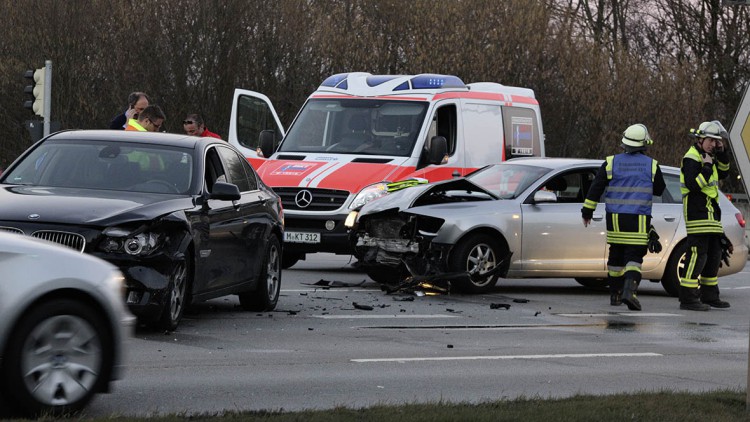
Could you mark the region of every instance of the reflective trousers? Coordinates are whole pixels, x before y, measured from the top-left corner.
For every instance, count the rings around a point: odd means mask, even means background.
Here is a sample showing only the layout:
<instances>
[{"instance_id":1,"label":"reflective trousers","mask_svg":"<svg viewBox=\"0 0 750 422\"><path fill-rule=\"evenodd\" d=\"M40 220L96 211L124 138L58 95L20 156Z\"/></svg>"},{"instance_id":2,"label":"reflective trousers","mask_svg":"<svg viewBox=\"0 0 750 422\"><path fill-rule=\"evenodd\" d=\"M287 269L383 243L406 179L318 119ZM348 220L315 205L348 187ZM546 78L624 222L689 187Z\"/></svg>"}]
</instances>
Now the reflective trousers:
<instances>
[{"instance_id":1,"label":"reflective trousers","mask_svg":"<svg viewBox=\"0 0 750 422\"><path fill-rule=\"evenodd\" d=\"M680 285L689 288L698 288L699 285L714 286L718 284L718 280L717 276L720 265L721 255L722 250L720 240L721 234L688 234L687 239L687 244L688 248L686 256L684 268L680 269Z\"/></svg>"}]
</instances>

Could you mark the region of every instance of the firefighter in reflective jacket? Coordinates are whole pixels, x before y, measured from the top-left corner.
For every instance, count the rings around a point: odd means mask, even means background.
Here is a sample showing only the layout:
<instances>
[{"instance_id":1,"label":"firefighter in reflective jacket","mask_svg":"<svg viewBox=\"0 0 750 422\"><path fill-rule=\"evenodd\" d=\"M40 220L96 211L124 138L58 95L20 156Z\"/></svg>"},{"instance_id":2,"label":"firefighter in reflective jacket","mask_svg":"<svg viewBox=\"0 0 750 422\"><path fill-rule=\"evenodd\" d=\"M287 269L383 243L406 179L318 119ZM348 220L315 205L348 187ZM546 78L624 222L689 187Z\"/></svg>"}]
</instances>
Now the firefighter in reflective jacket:
<instances>
[{"instance_id":1,"label":"firefighter in reflective jacket","mask_svg":"<svg viewBox=\"0 0 750 422\"><path fill-rule=\"evenodd\" d=\"M651 230L651 211L653 195L660 196L666 187L658 162L645 154L646 147L653 143L645 126L641 124L635 124L626 128L621 141L625 152L612 156L608 156L600 168L588 192L581 212L584 226L588 226L599 201L604 193L606 216L607 242L609 246L609 254L607 263L611 305L616 306L624 302L630 310L641 310L641 305L637 297L637 288L641 278L641 270L643 259L649 248L649 238Z\"/></svg>"},{"instance_id":2,"label":"firefighter in reflective jacket","mask_svg":"<svg viewBox=\"0 0 750 422\"><path fill-rule=\"evenodd\" d=\"M719 299L718 274L722 256L722 241L724 237L718 198L718 180L726 178L730 167L728 154L724 147L724 140L728 139L728 134L719 121L702 122L697 130L691 129L691 135L696 140L682 159L681 172L681 190L683 202L683 211L686 224L688 250L686 256L685 266L680 270L680 309L702 311L708 311L710 307L727 308L731 305Z\"/></svg>"}]
</instances>

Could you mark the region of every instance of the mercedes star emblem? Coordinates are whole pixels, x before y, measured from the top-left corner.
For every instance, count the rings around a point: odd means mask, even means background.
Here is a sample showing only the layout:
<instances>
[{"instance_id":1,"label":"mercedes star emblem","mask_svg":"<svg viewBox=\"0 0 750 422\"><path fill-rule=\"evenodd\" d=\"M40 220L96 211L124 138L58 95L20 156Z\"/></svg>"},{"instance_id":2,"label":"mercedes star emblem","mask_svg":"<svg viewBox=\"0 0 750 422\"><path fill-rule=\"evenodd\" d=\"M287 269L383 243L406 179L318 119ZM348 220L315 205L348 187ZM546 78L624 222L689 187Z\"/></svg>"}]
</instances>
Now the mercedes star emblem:
<instances>
[{"instance_id":1,"label":"mercedes star emblem","mask_svg":"<svg viewBox=\"0 0 750 422\"><path fill-rule=\"evenodd\" d=\"M313 198L312 194L309 190L303 189L298 192L295 197L295 201L296 205L300 208L304 208L308 207L311 203Z\"/></svg>"}]
</instances>

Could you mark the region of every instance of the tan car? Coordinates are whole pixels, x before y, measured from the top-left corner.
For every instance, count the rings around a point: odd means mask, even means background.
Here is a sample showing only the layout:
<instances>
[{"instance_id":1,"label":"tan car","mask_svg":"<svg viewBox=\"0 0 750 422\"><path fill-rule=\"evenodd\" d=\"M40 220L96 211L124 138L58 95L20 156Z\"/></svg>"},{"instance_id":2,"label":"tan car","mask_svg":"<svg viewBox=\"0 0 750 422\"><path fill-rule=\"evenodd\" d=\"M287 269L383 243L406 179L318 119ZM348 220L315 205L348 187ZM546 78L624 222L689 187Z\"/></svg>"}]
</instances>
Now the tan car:
<instances>
[{"instance_id":1,"label":"tan car","mask_svg":"<svg viewBox=\"0 0 750 422\"><path fill-rule=\"evenodd\" d=\"M606 286L607 258L606 230L604 203L599 203L589 228L582 225L581 209L585 195L603 161L580 159L532 158L512 160L481 169L464 178L404 189L369 203L360 210L350 234L363 267L371 278L381 283L394 284L410 275L430 279L453 279L454 286L469 292L486 292L496 284L498 278L574 278L583 286L600 287ZM662 197L654 197L652 220L664 249L659 254L647 253L643 263L643 279L661 283L668 294L676 296L679 288L678 268L682 265L686 249L686 234L682 208L678 168L661 166L667 187ZM719 276L740 272L746 263L748 252L744 239L745 220L740 211L722 193L720 200L724 230L735 247L729 263L720 269Z\"/></svg>"}]
</instances>

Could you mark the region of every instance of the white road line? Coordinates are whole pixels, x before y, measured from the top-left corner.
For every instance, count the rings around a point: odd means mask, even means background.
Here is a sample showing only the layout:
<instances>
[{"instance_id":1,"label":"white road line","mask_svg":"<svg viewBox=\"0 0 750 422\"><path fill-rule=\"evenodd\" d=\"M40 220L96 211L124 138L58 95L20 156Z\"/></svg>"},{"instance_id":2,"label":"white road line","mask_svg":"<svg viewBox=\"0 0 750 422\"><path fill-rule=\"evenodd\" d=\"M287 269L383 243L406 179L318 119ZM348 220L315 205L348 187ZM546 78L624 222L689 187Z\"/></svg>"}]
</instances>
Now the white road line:
<instances>
[{"instance_id":1,"label":"white road line","mask_svg":"<svg viewBox=\"0 0 750 422\"><path fill-rule=\"evenodd\" d=\"M737 290L746 289L750 289L750 286L742 286L740 287L722 287L721 290Z\"/></svg>"},{"instance_id":2,"label":"white road line","mask_svg":"<svg viewBox=\"0 0 750 422\"><path fill-rule=\"evenodd\" d=\"M286 292L314 292L318 293L327 292L341 291L346 292L380 292L380 290L374 289L353 289L342 287L328 287L322 286L322 287L307 289L282 289L279 291L283 293Z\"/></svg>"},{"instance_id":3,"label":"white road line","mask_svg":"<svg viewBox=\"0 0 750 422\"><path fill-rule=\"evenodd\" d=\"M595 317L621 316L644 317L662 317L666 316L673 317L679 317L683 316L682 314L662 313L652 313L630 312L614 312L610 313L586 313L564 314L553 314L558 316L578 318Z\"/></svg>"},{"instance_id":4,"label":"white road line","mask_svg":"<svg viewBox=\"0 0 750 422\"><path fill-rule=\"evenodd\" d=\"M370 315L353 314L349 315L313 315L314 318L329 319L413 319L422 318L426 319L435 318L455 318L460 317L455 315L439 315L435 314L417 315L397 315L393 314L387 315Z\"/></svg>"},{"instance_id":5,"label":"white road line","mask_svg":"<svg viewBox=\"0 0 750 422\"><path fill-rule=\"evenodd\" d=\"M386 358L364 359L351 359L352 362L361 363L384 362L402 362L425 361L445 361L468 360L502 360L525 359L550 359L573 358L611 357L659 357L664 355L657 353L591 353L587 354L560 354L538 355L516 355L494 356L468 356L446 357L403 358Z\"/></svg>"}]
</instances>

